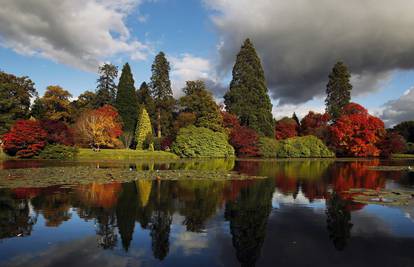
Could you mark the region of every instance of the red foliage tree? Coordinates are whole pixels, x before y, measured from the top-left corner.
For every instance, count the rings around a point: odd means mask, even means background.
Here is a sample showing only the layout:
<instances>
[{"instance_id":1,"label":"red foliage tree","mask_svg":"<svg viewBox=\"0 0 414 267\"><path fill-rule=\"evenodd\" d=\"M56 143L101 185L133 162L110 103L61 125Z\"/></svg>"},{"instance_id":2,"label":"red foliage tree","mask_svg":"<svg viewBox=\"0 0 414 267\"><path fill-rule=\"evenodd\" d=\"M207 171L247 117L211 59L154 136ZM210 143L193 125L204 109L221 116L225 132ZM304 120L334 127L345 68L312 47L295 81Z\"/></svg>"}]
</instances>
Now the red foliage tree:
<instances>
[{"instance_id":1,"label":"red foliage tree","mask_svg":"<svg viewBox=\"0 0 414 267\"><path fill-rule=\"evenodd\" d=\"M61 121L44 120L39 123L41 123L41 127L47 132L47 142L50 144L62 144L67 146L71 146L74 145L74 139L73 134L71 130L67 125L67 124Z\"/></svg>"},{"instance_id":2,"label":"red foliage tree","mask_svg":"<svg viewBox=\"0 0 414 267\"><path fill-rule=\"evenodd\" d=\"M294 119L285 117L275 123L275 137L277 140L281 140L297 136L298 134L298 130L299 126L295 120Z\"/></svg>"},{"instance_id":3,"label":"red foliage tree","mask_svg":"<svg viewBox=\"0 0 414 267\"><path fill-rule=\"evenodd\" d=\"M6 153L13 156L17 156L21 158L29 158L34 156L38 154L44 147L46 144L47 131L43 130L39 121L31 120L18 120L12 127L10 131L3 135L4 149Z\"/></svg>"},{"instance_id":4,"label":"red foliage tree","mask_svg":"<svg viewBox=\"0 0 414 267\"><path fill-rule=\"evenodd\" d=\"M396 132L387 132L387 133L381 142L380 141L379 147L381 151L381 156L388 157L392 155L390 154L397 153L401 153L405 151L406 149L406 142L404 138L399 134Z\"/></svg>"},{"instance_id":5,"label":"red foliage tree","mask_svg":"<svg viewBox=\"0 0 414 267\"><path fill-rule=\"evenodd\" d=\"M328 113L320 114L322 113L316 113L312 111L310 111L301 121L300 126L301 124L301 129L300 131L302 135L314 135L318 137L323 140L324 140L324 134L328 129L328 123L330 119L330 117Z\"/></svg>"},{"instance_id":6,"label":"red foliage tree","mask_svg":"<svg viewBox=\"0 0 414 267\"><path fill-rule=\"evenodd\" d=\"M223 122L223 126L229 131L230 143L234 148L237 156L242 157L253 157L259 155L259 150L257 145L259 137L257 133L253 130L245 126L241 126L236 116L227 112L222 112Z\"/></svg>"},{"instance_id":7,"label":"red foliage tree","mask_svg":"<svg viewBox=\"0 0 414 267\"><path fill-rule=\"evenodd\" d=\"M337 119L331 129L331 140L333 145L337 148L337 152L342 155L362 157L369 156L380 156L380 150L378 146L385 134L384 123L378 118L370 115L366 109L355 103L351 103L344 107L342 116Z\"/></svg>"}]
</instances>

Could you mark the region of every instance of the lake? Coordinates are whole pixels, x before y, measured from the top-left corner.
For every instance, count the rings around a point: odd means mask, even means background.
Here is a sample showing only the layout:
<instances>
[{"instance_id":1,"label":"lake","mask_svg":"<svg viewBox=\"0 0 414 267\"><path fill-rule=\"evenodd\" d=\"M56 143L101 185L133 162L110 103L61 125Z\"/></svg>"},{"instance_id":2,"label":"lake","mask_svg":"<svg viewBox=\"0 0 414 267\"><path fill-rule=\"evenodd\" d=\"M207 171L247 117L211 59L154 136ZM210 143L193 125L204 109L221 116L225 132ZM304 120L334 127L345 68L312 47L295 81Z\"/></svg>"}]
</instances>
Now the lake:
<instances>
[{"instance_id":1,"label":"lake","mask_svg":"<svg viewBox=\"0 0 414 267\"><path fill-rule=\"evenodd\" d=\"M381 161L375 160L295 160L291 161L229 160L196 160L165 163L143 162L64 162L42 161L0 161L0 266L259 266L414 266L414 206L385 203L362 203L354 201L354 188L414 193L414 172L372 170L371 166L414 166L414 161L406 160ZM159 174L159 179L141 179L146 172ZM127 177L119 182L117 175ZM100 176L109 178L100 181Z\"/></svg>"}]
</instances>

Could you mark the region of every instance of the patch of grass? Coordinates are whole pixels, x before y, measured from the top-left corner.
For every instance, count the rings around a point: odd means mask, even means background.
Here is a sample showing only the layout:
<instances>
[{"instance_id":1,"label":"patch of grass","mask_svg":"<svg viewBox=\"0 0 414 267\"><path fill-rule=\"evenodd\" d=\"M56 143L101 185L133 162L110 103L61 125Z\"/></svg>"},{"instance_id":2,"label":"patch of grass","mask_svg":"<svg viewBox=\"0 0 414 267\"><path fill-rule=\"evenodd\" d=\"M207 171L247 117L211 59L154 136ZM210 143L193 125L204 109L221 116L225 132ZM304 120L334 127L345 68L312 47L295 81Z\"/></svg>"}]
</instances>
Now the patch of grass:
<instances>
[{"instance_id":1,"label":"patch of grass","mask_svg":"<svg viewBox=\"0 0 414 267\"><path fill-rule=\"evenodd\" d=\"M414 160L414 154L394 154L393 153L392 158L413 158Z\"/></svg>"},{"instance_id":2,"label":"patch of grass","mask_svg":"<svg viewBox=\"0 0 414 267\"><path fill-rule=\"evenodd\" d=\"M143 150L121 149L101 149L98 153L90 149L84 149L80 148L77 157L78 160L144 160L148 159L163 160L168 160L179 159L175 154L163 151L149 151Z\"/></svg>"}]
</instances>

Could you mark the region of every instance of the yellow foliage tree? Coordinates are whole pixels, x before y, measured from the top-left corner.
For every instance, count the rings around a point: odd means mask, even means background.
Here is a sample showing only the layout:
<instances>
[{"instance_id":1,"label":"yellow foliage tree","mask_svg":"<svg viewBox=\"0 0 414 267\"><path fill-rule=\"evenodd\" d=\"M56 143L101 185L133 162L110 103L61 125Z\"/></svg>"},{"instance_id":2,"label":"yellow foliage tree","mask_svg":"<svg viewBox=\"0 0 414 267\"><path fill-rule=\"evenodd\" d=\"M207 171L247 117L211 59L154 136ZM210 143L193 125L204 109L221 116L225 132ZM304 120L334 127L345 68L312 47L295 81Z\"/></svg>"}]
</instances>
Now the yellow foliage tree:
<instances>
[{"instance_id":1,"label":"yellow foliage tree","mask_svg":"<svg viewBox=\"0 0 414 267\"><path fill-rule=\"evenodd\" d=\"M137 143L136 150L140 150L144 149L144 143L146 138L153 135L152 126L148 113L145 107L141 107L141 109L139 113L138 121L135 135L135 139ZM151 148L151 143L150 146Z\"/></svg>"}]
</instances>

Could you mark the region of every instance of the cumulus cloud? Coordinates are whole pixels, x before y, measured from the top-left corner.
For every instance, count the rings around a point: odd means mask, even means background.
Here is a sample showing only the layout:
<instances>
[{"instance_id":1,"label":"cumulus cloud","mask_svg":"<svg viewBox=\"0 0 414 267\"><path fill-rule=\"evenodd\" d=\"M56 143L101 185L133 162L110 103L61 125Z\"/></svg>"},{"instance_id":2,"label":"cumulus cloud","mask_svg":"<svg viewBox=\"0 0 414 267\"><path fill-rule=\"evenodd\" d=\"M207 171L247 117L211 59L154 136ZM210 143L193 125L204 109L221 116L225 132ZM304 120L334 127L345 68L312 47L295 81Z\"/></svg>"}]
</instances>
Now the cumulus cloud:
<instances>
[{"instance_id":1,"label":"cumulus cloud","mask_svg":"<svg viewBox=\"0 0 414 267\"><path fill-rule=\"evenodd\" d=\"M207 59L200 57L198 57L188 53L185 53L177 57L169 57L169 61L171 62L171 76L172 84L174 95L178 96L182 94L182 88L184 88L186 81L195 80L205 80L208 85L215 84L215 82L212 77L213 76L212 71L213 70L211 62Z\"/></svg>"},{"instance_id":2,"label":"cumulus cloud","mask_svg":"<svg viewBox=\"0 0 414 267\"><path fill-rule=\"evenodd\" d=\"M336 61L343 60L352 70L354 86L353 96L374 91L381 88L379 82L389 79L390 72L399 69L410 69L414 67L414 36L412 32L414 21L412 14L414 7L414 0L350 0L346 1L338 0L257 0L253 1L245 0L234 1L226 0L204 0L208 8L212 10L212 18L221 39L219 47L220 58L219 71L225 76L234 64L235 57L244 39L248 37L252 39L261 57L272 97L280 100L279 104L295 104L302 103L324 94L328 74Z\"/></svg>"},{"instance_id":3,"label":"cumulus cloud","mask_svg":"<svg viewBox=\"0 0 414 267\"><path fill-rule=\"evenodd\" d=\"M150 50L149 46L133 37L125 22L128 15L145 0L62 0L58 1L50 0L5 0L1 2L0 15L0 45L10 48L21 54L39 56L85 70L95 71L98 64L113 56L120 55L125 55L134 60L141 60L145 59Z\"/></svg>"},{"instance_id":4,"label":"cumulus cloud","mask_svg":"<svg viewBox=\"0 0 414 267\"><path fill-rule=\"evenodd\" d=\"M381 119L385 122L386 126L391 127L400 122L404 121L413 120L414 118L414 86L408 90L401 96L397 99L386 102L383 106L382 114L380 114Z\"/></svg>"}]
</instances>

